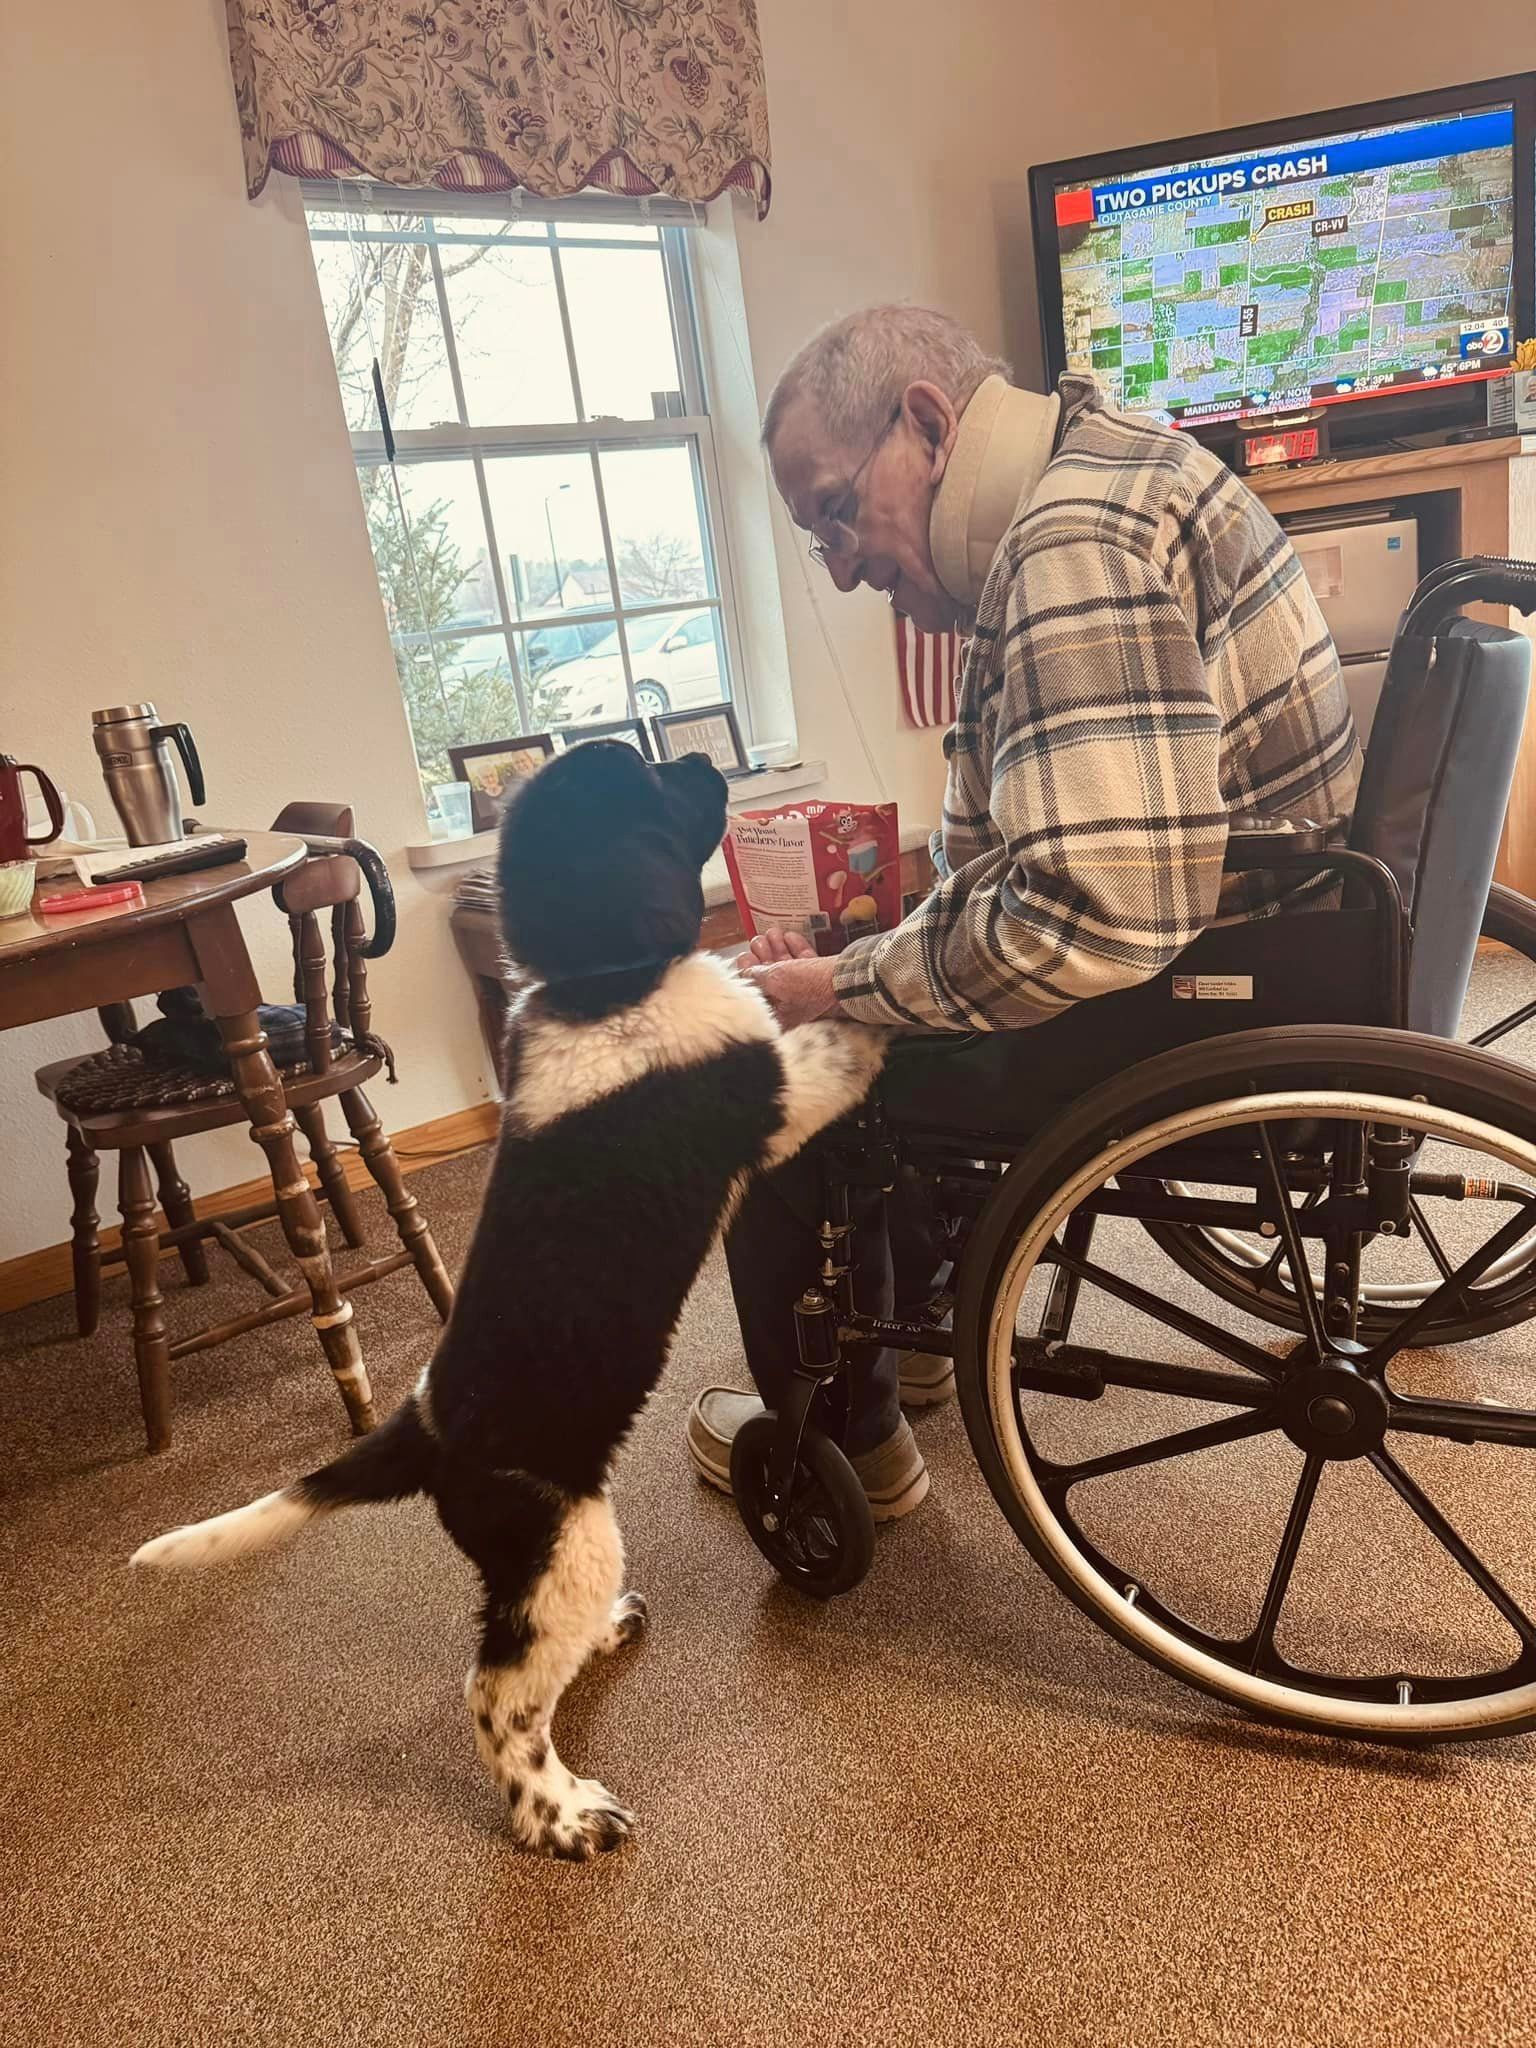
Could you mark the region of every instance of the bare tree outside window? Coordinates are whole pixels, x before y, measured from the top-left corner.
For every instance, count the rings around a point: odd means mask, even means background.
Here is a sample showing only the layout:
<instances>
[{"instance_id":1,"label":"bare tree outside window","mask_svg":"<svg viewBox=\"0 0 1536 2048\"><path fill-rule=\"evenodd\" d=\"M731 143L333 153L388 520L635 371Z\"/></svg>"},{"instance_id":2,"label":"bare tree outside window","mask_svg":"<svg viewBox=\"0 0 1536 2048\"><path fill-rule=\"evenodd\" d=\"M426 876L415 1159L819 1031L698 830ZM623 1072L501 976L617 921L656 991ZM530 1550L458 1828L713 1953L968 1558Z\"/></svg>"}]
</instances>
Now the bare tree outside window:
<instances>
[{"instance_id":1,"label":"bare tree outside window","mask_svg":"<svg viewBox=\"0 0 1536 2048\"><path fill-rule=\"evenodd\" d=\"M428 807L433 784L448 779L450 746L729 699L729 647L709 494L714 458L687 298L674 289L687 264L686 232L616 218L613 226L437 212L377 212L363 196L310 210L311 237L342 399L357 456L361 498ZM375 364L394 441L391 463L376 402Z\"/></svg>"},{"instance_id":2,"label":"bare tree outside window","mask_svg":"<svg viewBox=\"0 0 1536 2048\"><path fill-rule=\"evenodd\" d=\"M665 601L688 596L695 590L702 567L697 552L685 537L673 533L661 532L625 542L618 552L618 565L625 590L637 601Z\"/></svg>"}]
</instances>

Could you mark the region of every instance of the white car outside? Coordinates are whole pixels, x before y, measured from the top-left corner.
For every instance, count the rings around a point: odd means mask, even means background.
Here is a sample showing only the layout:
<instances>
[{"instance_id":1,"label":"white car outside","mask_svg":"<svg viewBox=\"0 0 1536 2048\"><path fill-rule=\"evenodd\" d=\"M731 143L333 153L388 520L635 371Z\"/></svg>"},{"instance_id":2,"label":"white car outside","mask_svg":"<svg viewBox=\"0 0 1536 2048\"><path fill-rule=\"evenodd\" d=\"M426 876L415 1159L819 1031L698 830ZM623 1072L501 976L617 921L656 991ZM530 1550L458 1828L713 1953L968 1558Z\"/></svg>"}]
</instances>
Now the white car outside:
<instances>
[{"instance_id":1,"label":"white car outside","mask_svg":"<svg viewBox=\"0 0 1536 2048\"><path fill-rule=\"evenodd\" d=\"M637 714L642 717L724 701L714 611L707 609L628 621ZM580 725L624 720L630 717L617 626L579 658L547 670L545 683L563 692L559 712L564 722Z\"/></svg>"}]
</instances>

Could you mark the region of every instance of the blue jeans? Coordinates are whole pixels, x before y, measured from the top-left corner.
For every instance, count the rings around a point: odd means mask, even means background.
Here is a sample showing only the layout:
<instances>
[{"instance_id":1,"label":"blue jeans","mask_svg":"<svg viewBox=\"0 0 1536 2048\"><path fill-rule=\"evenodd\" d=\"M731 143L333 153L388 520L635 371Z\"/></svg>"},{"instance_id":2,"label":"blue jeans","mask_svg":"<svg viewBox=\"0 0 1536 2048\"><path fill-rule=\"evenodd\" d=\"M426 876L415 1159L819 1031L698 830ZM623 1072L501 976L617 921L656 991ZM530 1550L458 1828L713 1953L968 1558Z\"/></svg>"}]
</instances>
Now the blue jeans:
<instances>
[{"instance_id":1,"label":"blue jeans","mask_svg":"<svg viewBox=\"0 0 1536 2048\"><path fill-rule=\"evenodd\" d=\"M821 1154L814 1144L752 1187L726 1238L727 1263L747 1361L756 1387L768 1408L774 1408L799 1359L793 1315L795 1300L817 1280L822 1256L817 1233L825 1211ZM877 1189L851 1189L854 1299L859 1310L883 1316L913 1314L931 1299L941 1263L924 1189L915 1176L905 1172L889 1195ZM850 1347L850 1411L846 1448L851 1456L866 1452L889 1440L900 1424L897 1353L869 1344Z\"/></svg>"}]
</instances>

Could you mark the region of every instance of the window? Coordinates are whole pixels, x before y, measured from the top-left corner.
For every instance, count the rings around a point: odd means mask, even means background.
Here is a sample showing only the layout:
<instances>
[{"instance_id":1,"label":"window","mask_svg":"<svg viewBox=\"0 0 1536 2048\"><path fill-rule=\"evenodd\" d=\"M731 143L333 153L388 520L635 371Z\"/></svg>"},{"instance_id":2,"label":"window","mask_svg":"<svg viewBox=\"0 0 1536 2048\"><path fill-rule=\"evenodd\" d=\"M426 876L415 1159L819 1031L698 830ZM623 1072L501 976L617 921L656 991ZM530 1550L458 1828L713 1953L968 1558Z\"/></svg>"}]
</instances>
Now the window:
<instances>
[{"instance_id":1,"label":"window","mask_svg":"<svg viewBox=\"0 0 1536 2048\"><path fill-rule=\"evenodd\" d=\"M652 202L649 211L595 198L512 209L483 195L411 194L348 186L309 203L309 228L372 546L429 810L433 785L450 779L449 746L716 704L731 699L737 639L718 511L717 472L693 313L687 207Z\"/></svg>"}]
</instances>

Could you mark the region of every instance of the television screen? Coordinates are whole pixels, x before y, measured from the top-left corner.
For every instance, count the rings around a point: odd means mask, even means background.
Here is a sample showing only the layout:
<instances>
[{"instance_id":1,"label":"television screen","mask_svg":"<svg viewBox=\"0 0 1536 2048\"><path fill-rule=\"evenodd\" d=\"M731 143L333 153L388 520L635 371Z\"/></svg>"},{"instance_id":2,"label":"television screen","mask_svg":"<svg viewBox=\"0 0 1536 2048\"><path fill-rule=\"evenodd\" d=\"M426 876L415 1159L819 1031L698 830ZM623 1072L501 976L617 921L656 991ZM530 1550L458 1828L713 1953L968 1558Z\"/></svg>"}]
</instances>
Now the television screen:
<instances>
[{"instance_id":1,"label":"television screen","mask_svg":"<svg viewBox=\"0 0 1536 2048\"><path fill-rule=\"evenodd\" d=\"M1516 107L1506 103L1200 158L1086 181L1050 182L1066 366L1094 373L1116 405L1189 423L1229 420L1489 373L1511 353L1516 305Z\"/></svg>"}]
</instances>

